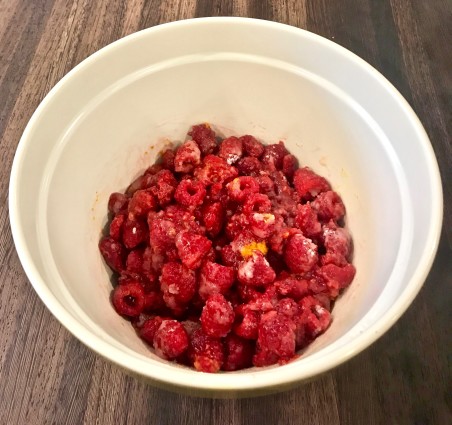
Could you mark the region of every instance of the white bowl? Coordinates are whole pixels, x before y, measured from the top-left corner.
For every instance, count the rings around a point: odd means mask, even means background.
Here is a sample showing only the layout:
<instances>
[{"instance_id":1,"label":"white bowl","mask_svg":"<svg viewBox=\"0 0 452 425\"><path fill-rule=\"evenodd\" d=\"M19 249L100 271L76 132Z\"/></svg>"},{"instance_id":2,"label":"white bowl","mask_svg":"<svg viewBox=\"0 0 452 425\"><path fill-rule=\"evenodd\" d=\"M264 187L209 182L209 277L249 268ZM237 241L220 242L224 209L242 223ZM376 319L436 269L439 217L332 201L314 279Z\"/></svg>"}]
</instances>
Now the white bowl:
<instances>
[{"instance_id":1,"label":"white bowl","mask_svg":"<svg viewBox=\"0 0 452 425\"><path fill-rule=\"evenodd\" d=\"M10 179L10 216L15 244L25 271L40 298L59 321L81 341L107 359L158 385L185 390L198 395L224 396L247 395L280 390L318 375L354 356L382 335L406 310L424 282L436 252L442 221L442 192L437 164L425 130L408 104L384 77L358 57L336 44L312 33L276 23L240 18L209 18L176 22L144 30L113 43L82 62L56 85L35 112L23 135L16 154ZM109 194L123 188L150 164L168 140L183 140L190 124L208 121L225 135L250 133L272 144L281 139L300 161L328 178L347 204L347 224L354 238L356 279L333 308L334 324L295 361L288 365L216 374L201 373L161 360L138 338L129 323L116 314L109 302L111 283L97 246L101 230L106 221L106 205Z\"/></svg>"}]
</instances>

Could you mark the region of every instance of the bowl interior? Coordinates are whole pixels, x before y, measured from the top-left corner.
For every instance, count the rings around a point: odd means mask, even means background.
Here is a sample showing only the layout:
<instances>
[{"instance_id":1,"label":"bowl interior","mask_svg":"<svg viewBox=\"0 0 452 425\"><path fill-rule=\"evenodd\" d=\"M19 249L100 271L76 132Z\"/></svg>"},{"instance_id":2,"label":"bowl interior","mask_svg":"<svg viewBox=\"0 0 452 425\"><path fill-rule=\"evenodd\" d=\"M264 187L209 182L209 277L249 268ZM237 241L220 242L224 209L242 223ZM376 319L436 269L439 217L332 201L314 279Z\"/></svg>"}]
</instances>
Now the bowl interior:
<instances>
[{"instance_id":1,"label":"bowl interior","mask_svg":"<svg viewBox=\"0 0 452 425\"><path fill-rule=\"evenodd\" d=\"M179 23L149 30L124 39L87 60L60 83L37 111L22 140L15 187L18 219L22 231L20 244L26 250L29 278L48 306L77 337L111 360L151 378L214 388L234 387L227 375L203 376L199 384L193 383L193 371L171 365L155 356L136 336L131 326L114 312L109 300L111 288L108 272L96 247L105 222L109 193L123 189L151 163L168 143L183 141L191 124L208 121L222 136L252 134L268 144L283 140L302 165L308 165L329 180L342 197L347 209L347 224L353 236L357 274L352 285L337 302L333 311L334 321L328 332L316 340L298 360L281 368L280 381L307 377L334 364L333 358L341 349L343 359L366 346L363 335L375 326L397 302L415 277L417 286L410 289L411 301L420 286L418 265L431 234L430 225L438 213L425 206L414 212L420 187L436 206L433 186L438 183L431 177L429 153L420 127L403 101L388 83L367 65L345 50L312 34L275 24L240 20L219 19ZM269 385L278 381L266 370L253 369L239 374L243 388ZM415 170L406 156L408 152L419 160ZM411 137L412 144L398 143L401 138ZM383 324L377 332L386 330Z\"/></svg>"}]
</instances>

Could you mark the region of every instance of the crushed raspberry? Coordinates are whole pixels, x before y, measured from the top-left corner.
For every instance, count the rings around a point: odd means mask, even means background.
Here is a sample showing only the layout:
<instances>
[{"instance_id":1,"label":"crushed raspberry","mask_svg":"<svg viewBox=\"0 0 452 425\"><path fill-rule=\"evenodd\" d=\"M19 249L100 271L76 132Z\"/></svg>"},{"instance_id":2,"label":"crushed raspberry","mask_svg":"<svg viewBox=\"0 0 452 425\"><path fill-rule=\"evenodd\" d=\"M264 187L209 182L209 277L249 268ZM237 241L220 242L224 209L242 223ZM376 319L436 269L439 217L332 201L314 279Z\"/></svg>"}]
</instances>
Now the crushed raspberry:
<instances>
[{"instance_id":1,"label":"crushed raspberry","mask_svg":"<svg viewBox=\"0 0 452 425\"><path fill-rule=\"evenodd\" d=\"M208 298L204 306L200 319L203 330L207 335L215 337L224 337L230 332L235 316L231 303L226 300L222 294L215 294Z\"/></svg>"},{"instance_id":2,"label":"crushed raspberry","mask_svg":"<svg viewBox=\"0 0 452 425\"><path fill-rule=\"evenodd\" d=\"M299 168L297 158L288 152L283 142L264 145L251 135L219 139L207 123L192 126L188 134L189 139L176 148L163 150L157 163L151 165L129 185L124 193L113 192L108 199L108 223L99 242L100 253L114 273L112 281L117 282L111 294L111 302L118 313L129 320L137 333L159 357L208 373L287 363L295 357L296 351L305 347L329 328L332 320L331 310L335 301L354 279L356 271L351 262L353 251L352 239L344 225L345 207L339 194L333 190L327 180L306 167Z\"/></svg>"},{"instance_id":3,"label":"crushed raspberry","mask_svg":"<svg viewBox=\"0 0 452 425\"><path fill-rule=\"evenodd\" d=\"M161 324L155 333L153 340L153 345L155 349L155 353L160 357L167 359L175 359L184 353L188 347L188 336L183 325L176 320L163 320Z\"/></svg>"},{"instance_id":4,"label":"crushed raspberry","mask_svg":"<svg viewBox=\"0 0 452 425\"><path fill-rule=\"evenodd\" d=\"M112 302L118 314L131 317L138 317L145 307L144 290L140 284L136 282L116 286L113 291L112 298Z\"/></svg>"}]
</instances>

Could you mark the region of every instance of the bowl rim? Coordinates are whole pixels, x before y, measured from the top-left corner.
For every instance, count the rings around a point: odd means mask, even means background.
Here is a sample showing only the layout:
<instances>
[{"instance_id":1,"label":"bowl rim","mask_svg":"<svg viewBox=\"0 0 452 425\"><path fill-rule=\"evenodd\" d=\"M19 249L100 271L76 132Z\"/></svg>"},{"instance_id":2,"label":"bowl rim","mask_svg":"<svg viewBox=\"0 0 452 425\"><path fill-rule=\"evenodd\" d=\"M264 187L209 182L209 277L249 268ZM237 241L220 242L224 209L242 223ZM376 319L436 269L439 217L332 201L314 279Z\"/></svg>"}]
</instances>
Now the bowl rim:
<instances>
[{"instance_id":1,"label":"bowl rim","mask_svg":"<svg viewBox=\"0 0 452 425\"><path fill-rule=\"evenodd\" d=\"M209 17L207 18L195 18L165 23L133 33L106 46L86 58L64 76L48 93L34 112L27 125L18 144L11 171L9 187L9 213L13 239L22 266L30 282L43 302L57 320L73 335L94 351L110 361L135 374L175 387L193 388L215 392L226 391L244 392L290 384L311 378L335 367L361 352L385 333L400 317L407 309L420 290L430 270L438 248L442 228L443 198L441 179L438 164L428 136L420 121L409 104L391 83L378 71L351 51L328 39L303 29L280 23L251 18L235 17ZM98 58L109 53L118 47L151 33L163 32L168 28L198 25L211 25L212 23L257 25L276 31L286 31L324 45L342 55L378 80L384 86L406 114L407 119L415 130L424 152L431 182L431 193L432 197L431 210L433 219L427 235L427 243L424 248L422 257L405 289L398 299L385 313L381 318L356 339L352 345L340 347L332 353L326 355L328 361L319 358L310 368L301 368L295 371L293 367L278 366L280 373L273 373L273 368L245 373L202 374L202 379L197 379L199 372L163 364L159 367L154 368L162 374L143 374L143 370L139 367L139 361L131 362L131 356L117 347L113 347L94 332L86 327L64 307L47 286L34 264L26 242L25 232L21 225L18 202L18 183L21 174L23 160L34 128L39 118L60 88L82 69ZM175 373L183 370L189 373Z\"/></svg>"}]
</instances>

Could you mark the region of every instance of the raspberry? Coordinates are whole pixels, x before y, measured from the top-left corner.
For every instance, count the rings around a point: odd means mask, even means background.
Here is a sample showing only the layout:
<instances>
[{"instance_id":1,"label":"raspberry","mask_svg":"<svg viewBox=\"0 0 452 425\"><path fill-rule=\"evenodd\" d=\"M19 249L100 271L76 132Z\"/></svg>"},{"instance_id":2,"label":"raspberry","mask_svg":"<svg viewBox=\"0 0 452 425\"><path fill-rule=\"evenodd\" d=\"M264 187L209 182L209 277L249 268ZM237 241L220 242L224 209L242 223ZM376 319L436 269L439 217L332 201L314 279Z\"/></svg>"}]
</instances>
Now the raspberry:
<instances>
[{"instance_id":1,"label":"raspberry","mask_svg":"<svg viewBox=\"0 0 452 425\"><path fill-rule=\"evenodd\" d=\"M326 179L320 176L307 167L299 168L299 169L295 171L293 180L295 188L301 198L307 200L315 198L318 194L322 192L329 191L331 188L329 184Z\"/></svg>"},{"instance_id":2,"label":"raspberry","mask_svg":"<svg viewBox=\"0 0 452 425\"><path fill-rule=\"evenodd\" d=\"M324 226L322 234L323 242L326 253L321 258L321 264L327 264L331 263L340 266L347 264L351 253L351 239L347 230L343 228L338 227L331 222L329 224Z\"/></svg>"},{"instance_id":3,"label":"raspberry","mask_svg":"<svg viewBox=\"0 0 452 425\"><path fill-rule=\"evenodd\" d=\"M156 250L163 252L174 246L176 234L177 234L176 226L172 221L158 218L154 218L149 224L149 235L150 245Z\"/></svg>"},{"instance_id":4,"label":"raspberry","mask_svg":"<svg viewBox=\"0 0 452 425\"><path fill-rule=\"evenodd\" d=\"M244 284L250 285L263 286L272 283L275 279L276 276L274 270L270 266L268 262L260 251L253 251L252 255L239 265L237 275L239 281Z\"/></svg>"},{"instance_id":5,"label":"raspberry","mask_svg":"<svg viewBox=\"0 0 452 425\"><path fill-rule=\"evenodd\" d=\"M174 310L186 306L193 297L196 291L196 280L194 272L183 265L175 262L168 262L163 265L160 279L161 289L163 293L163 299L168 307Z\"/></svg>"},{"instance_id":6,"label":"raspberry","mask_svg":"<svg viewBox=\"0 0 452 425\"><path fill-rule=\"evenodd\" d=\"M236 165L239 172L242 175L257 177L260 173L263 167L263 165L257 158L249 156L250 157L245 157L239 160Z\"/></svg>"},{"instance_id":7,"label":"raspberry","mask_svg":"<svg viewBox=\"0 0 452 425\"><path fill-rule=\"evenodd\" d=\"M182 324L175 320L163 320L160 326L155 333L153 340L155 352L159 357L170 360L174 359L183 354L188 349L188 336Z\"/></svg>"},{"instance_id":8,"label":"raspberry","mask_svg":"<svg viewBox=\"0 0 452 425\"><path fill-rule=\"evenodd\" d=\"M138 282L130 283L116 286L112 294L112 302L118 314L131 317L138 317L143 310L145 305L144 296L144 289Z\"/></svg>"},{"instance_id":9,"label":"raspberry","mask_svg":"<svg viewBox=\"0 0 452 425\"><path fill-rule=\"evenodd\" d=\"M209 297L202 311L200 319L203 330L207 335L220 338L226 336L231 330L235 315L231 304L220 294L216 294Z\"/></svg>"},{"instance_id":10,"label":"raspberry","mask_svg":"<svg viewBox=\"0 0 452 425\"><path fill-rule=\"evenodd\" d=\"M316 211L311 207L310 202L302 205L298 204L297 207L297 214L295 218L295 222L298 227L303 233L306 237L315 237L319 235L322 230L321 224L318 219Z\"/></svg>"},{"instance_id":11,"label":"raspberry","mask_svg":"<svg viewBox=\"0 0 452 425\"><path fill-rule=\"evenodd\" d=\"M236 268L242 259L241 253L235 250L234 250L232 246L230 245L225 245L225 246L221 248L221 252L220 253L222 261L224 265L229 267Z\"/></svg>"},{"instance_id":12,"label":"raspberry","mask_svg":"<svg viewBox=\"0 0 452 425\"><path fill-rule=\"evenodd\" d=\"M283 142L281 140L278 144L274 144L268 145L264 147L264 152L261 158L262 163L266 165L270 170L281 170L283 166L283 158L289 153L285 147Z\"/></svg>"},{"instance_id":13,"label":"raspberry","mask_svg":"<svg viewBox=\"0 0 452 425\"><path fill-rule=\"evenodd\" d=\"M109 234L111 238L119 242L122 238L122 232L124 224L125 219L125 215L123 214L117 214L113 219L111 223L110 222Z\"/></svg>"},{"instance_id":14,"label":"raspberry","mask_svg":"<svg viewBox=\"0 0 452 425\"><path fill-rule=\"evenodd\" d=\"M268 196L263 194L258 193L254 193L247 197L243 207L243 210L246 215L250 215L252 212L267 213L271 212L272 206L271 202Z\"/></svg>"},{"instance_id":15,"label":"raspberry","mask_svg":"<svg viewBox=\"0 0 452 425\"><path fill-rule=\"evenodd\" d=\"M195 269L199 268L204 257L209 251L211 249L212 243L209 239L204 236L187 231L184 231L177 234L175 241L179 256L183 264L190 269Z\"/></svg>"},{"instance_id":16,"label":"raspberry","mask_svg":"<svg viewBox=\"0 0 452 425\"><path fill-rule=\"evenodd\" d=\"M202 209L202 219L208 233L213 237L217 235L221 230L223 226L224 220L224 208L220 202L216 202L212 203L206 203Z\"/></svg>"},{"instance_id":17,"label":"raspberry","mask_svg":"<svg viewBox=\"0 0 452 425\"><path fill-rule=\"evenodd\" d=\"M174 162L174 168L176 172L185 173L191 172L194 168L201 163L201 152L198 146L193 140L187 141L178 148L175 155Z\"/></svg>"},{"instance_id":18,"label":"raspberry","mask_svg":"<svg viewBox=\"0 0 452 425\"><path fill-rule=\"evenodd\" d=\"M265 214L254 212L249 216L250 229L256 236L263 239L269 237L275 230L275 215L268 213L263 213Z\"/></svg>"},{"instance_id":19,"label":"raspberry","mask_svg":"<svg viewBox=\"0 0 452 425\"><path fill-rule=\"evenodd\" d=\"M145 221L128 217L124 222L122 239L124 244L126 248L131 249L136 247L147 240L149 236L148 228Z\"/></svg>"},{"instance_id":20,"label":"raspberry","mask_svg":"<svg viewBox=\"0 0 452 425\"><path fill-rule=\"evenodd\" d=\"M275 283L275 286L279 294L283 296L288 296L297 301L301 299L304 296L308 294L308 290L309 282L306 280L297 278L291 275L279 277Z\"/></svg>"},{"instance_id":21,"label":"raspberry","mask_svg":"<svg viewBox=\"0 0 452 425\"><path fill-rule=\"evenodd\" d=\"M283 157L282 164L282 171L289 181L292 181L293 176L295 172L298 167L298 162L296 158L292 155L288 154Z\"/></svg>"},{"instance_id":22,"label":"raspberry","mask_svg":"<svg viewBox=\"0 0 452 425\"><path fill-rule=\"evenodd\" d=\"M350 285L355 275L356 271L354 265L348 264L343 267L338 266L334 264L328 264L323 266L322 266L316 271L316 275L323 279L329 289L330 296L333 298L338 297L339 291Z\"/></svg>"},{"instance_id":23,"label":"raspberry","mask_svg":"<svg viewBox=\"0 0 452 425\"><path fill-rule=\"evenodd\" d=\"M329 326L331 322L331 315L329 311L323 307L317 299L308 295L299 302L302 314L300 321L304 326L304 332L308 342L324 332Z\"/></svg>"},{"instance_id":24,"label":"raspberry","mask_svg":"<svg viewBox=\"0 0 452 425\"><path fill-rule=\"evenodd\" d=\"M139 328L138 332L140 337L147 342L152 346L154 345L154 337L157 330L160 326L163 320L160 316L154 316L145 321Z\"/></svg>"},{"instance_id":25,"label":"raspberry","mask_svg":"<svg viewBox=\"0 0 452 425\"><path fill-rule=\"evenodd\" d=\"M191 179L187 179L181 181L177 187L174 197L177 202L186 207L193 206L201 205L203 202L206 194L206 190L204 186L201 182L192 181Z\"/></svg>"},{"instance_id":26,"label":"raspberry","mask_svg":"<svg viewBox=\"0 0 452 425\"><path fill-rule=\"evenodd\" d=\"M167 170L162 170L157 173L155 177L157 181L149 189L154 196L158 199L160 206L164 206L171 202L178 183L171 171Z\"/></svg>"},{"instance_id":27,"label":"raspberry","mask_svg":"<svg viewBox=\"0 0 452 425\"><path fill-rule=\"evenodd\" d=\"M188 356L196 370L203 372L214 373L220 370L224 361L224 355L223 346L220 339L206 335L202 329L198 329L193 332L190 341L188 351Z\"/></svg>"},{"instance_id":28,"label":"raspberry","mask_svg":"<svg viewBox=\"0 0 452 425\"><path fill-rule=\"evenodd\" d=\"M167 169L171 171L174 171L174 166L175 168L174 162L175 158L175 154L174 150L170 149L167 149L161 153L160 158L161 164L164 169Z\"/></svg>"},{"instance_id":29,"label":"raspberry","mask_svg":"<svg viewBox=\"0 0 452 425\"><path fill-rule=\"evenodd\" d=\"M210 127L209 125L205 124L200 124L198 125L194 125L191 130L188 134L198 145L201 152L204 156L213 152L217 145L214 131Z\"/></svg>"},{"instance_id":30,"label":"raspberry","mask_svg":"<svg viewBox=\"0 0 452 425\"><path fill-rule=\"evenodd\" d=\"M116 215L127 210L128 202L129 202L129 198L125 195L124 194L115 192L110 195L108 203L108 210L111 214Z\"/></svg>"},{"instance_id":31,"label":"raspberry","mask_svg":"<svg viewBox=\"0 0 452 425\"><path fill-rule=\"evenodd\" d=\"M261 156L264 152L264 148L263 144L259 142L256 138L250 135L245 135L238 138L242 141L243 145L243 148L246 154L257 158Z\"/></svg>"},{"instance_id":32,"label":"raspberry","mask_svg":"<svg viewBox=\"0 0 452 425\"><path fill-rule=\"evenodd\" d=\"M273 310L262 315L259 326L258 331L257 347L258 347L257 353L253 358L253 364L256 366L264 366L273 364L279 362L286 362L294 356L295 352L295 333L296 325L290 318Z\"/></svg>"},{"instance_id":33,"label":"raspberry","mask_svg":"<svg viewBox=\"0 0 452 425\"><path fill-rule=\"evenodd\" d=\"M321 192L312 203L312 208L317 212L319 219L325 222L330 220L334 220L336 222L340 220L344 217L345 213L345 207L340 196L335 192L333 191Z\"/></svg>"},{"instance_id":34,"label":"raspberry","mask_svg":"<svg viewBox=\"0 0 452 425\"><path fill-rule=\"evenodd\" d=\"M248 310L246 311L242 311L241 317L241 321L234 326L234 333L242 338L256 340L258 336L258 328L259 324L260 316L259 312L255 311Z\"/></svg>"},{"instance_id":35,"label":"raspberry","mask_svg":"<svg viewBox=\"0 0 452 425\"><path fill-rule=\"evenodd\" d=\"M124 247L121 243L116 241L110 237L105 237L100 240L99 244L99 248L102 255L105 261L109 267L115 271L119 272L124 269L124 264L126 255L126 251Z\"/></svg>"},{"instance_id":36,"label":"raspberry","mask_svg":"<svg viewBox=\"0 0 452 425\"><path fill-rule=\"evenodd\" d=\"M138 217L141 216L146 216L149 211L153 210L157 207L157 203L153 195L146 190L137 190L133 195L128 205L128 212L134 216Z\"/></svg>"},{"instance_id":37,"label":"raspberry","mask_svg":"<svg viewBox=\"0 0 452 425\"><path fill-rule=\"evenodd\" d=\"M127 257L126 262L126 270L130 272L141 273L143 269L143 250L141 249L137 249L130 251Z\"/></svg>"},{"instance_id":38,"label":"raspberry","mask_svg":"<svg viewBox=\"0 0 452 425\"><path fill-rule=\"evenodd\" d=\"M295 234L288 239L284 254L285 261L290 270L295 273L304 273L309 271L314 267L318 260L317 246L309 239L300 234Z\"/></svg>"},{"instance_id":39,"label":"raspberry","mask_svg":"<svg viewBox=\"0 0 452 425\"><path fill-rule=\"evenodd\" d=\"M227 180L235 177L239 174L236 168L227 164L223 159L213 155L207 155L203 160L202 165L198 167L194 170L194 177L202 182L205 186L209 186L215 183L222 183Z\"/></svg>"},{"instance_id":40,"label":"raspberry","mask_svg":"<svg viewBox=\"0 0 452 425\"><path fill-rule=\"evenodd\" d=\"M259 185L257 181L253 177L247 176L242 176L236 178L226 185L230 198L235 201L239 202L243 202L252 194L259 192Z\"/></svg>"},{"instance_id":41,"label":"raspberry","mask_svg":"<svg viewBox=\"0 0 452 425\"><path fill-rule=\"evenodd\" d=\"M235 273L233 268L209 261L204 263L201 269L199 280L199 294L204 301L210 296L216 294L225 294L230 288L234 282L235 278Z\"/></svg>"},{"instance_id":42,"label":"raspberry","mask_svg":"<svg viewBox=\"0 0 452 425\"><path fill-rule=\"evenodd\" d=\"M252 342L242 338L230 332L226 337L224 341L224 345L225 357L222 369L225 371L232 371L244 369L252 366L252 359L254 351L254 346Z\"/></svg>"},{"instance_id":43,"label":"raspberry","mask_svg":"<svg viewBox=\"0 0 452 425\"><path fill-rule=\"evenodd\" d=\"M243 153L242 141L234 136L228 138L223 140L220 145L219 148L218 156L224 159L227 163L227 164L231 165L235 163L242 157Z\"/></svg>"}]
</instances>

